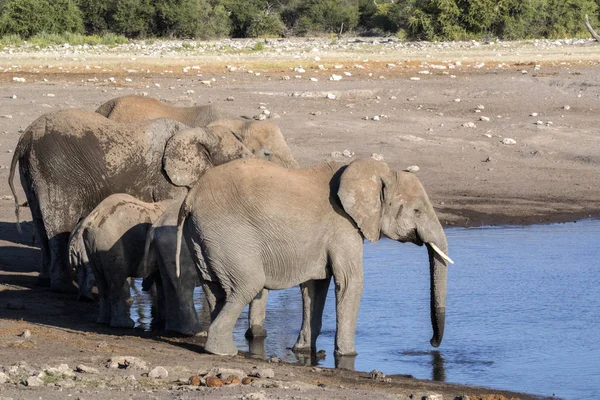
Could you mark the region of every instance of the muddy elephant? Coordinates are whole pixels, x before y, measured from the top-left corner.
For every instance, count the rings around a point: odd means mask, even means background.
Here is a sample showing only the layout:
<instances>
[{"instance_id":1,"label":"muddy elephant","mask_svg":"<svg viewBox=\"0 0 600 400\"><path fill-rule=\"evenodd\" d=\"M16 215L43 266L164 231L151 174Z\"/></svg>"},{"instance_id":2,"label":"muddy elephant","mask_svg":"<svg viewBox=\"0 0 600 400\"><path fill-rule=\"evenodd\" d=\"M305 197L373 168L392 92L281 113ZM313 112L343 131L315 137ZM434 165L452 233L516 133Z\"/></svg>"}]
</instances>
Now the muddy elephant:
<instances>
[{"instance_id":1,"label":"muddy elephant","mask_svg":"<svg viewBox=\"0 0 600 400\"><path fill-rule=\"evenodd\" d=\"M180 201L168 200L152 203L143 202L130 195L120 193L111 195L98 204L77 226L73 233L69 248L70 255L80 260L87 259L94 275L99 295L99 315L97 321L115 327L133 328L135 324L129 315L127 300L130 296L127 277L144 278L147 274L141 261L143 255L146 235L153 222L160 217L170 203L180 204Z\"/></svg>"},{"instance_id":2,"label":"muddy elephant","mask_svg":"<svg viewBox=\"0 0 600 400\"><path fill-rule=\"evenodd\" d=\"M43 115L31 124L21 136L14 153L9 174L9 184L13 193L18 221L19 203L14 189L13 178L18 163L23 188L26 194L41 248L42 280L50 280L51 290L66 292L75 291L68 262L68 238L73 227L107 196L116 193L126 193L148 202L160 201L181 195L208 167L252 155L227 128L216 126L209 128L188 128L180 123L165 118L136 124L124 124L109 120L97 113L75 110L64 110Z\"/></svg>"},{"instance_id":3,"label":"muddy elephant","mask_svg":"<svg viewBox=\"0 0 600 400\"><path fill-rule=\"evenodd\" d=\"M264 287L271 290L288 288L309 281L325 282L302 299L311 302L309 322L310 328L302 330L297 346L314 346L320 325L329 279L334 277L336 300L336 322L335 355L355 355L354 339L363 283L363 238L376 242L382 235L396 241L426 245L429 257L431 284L431 317L433 329L432 346L440 346L444 330L447 269L447 243L445 234L425 191L417 178L410 173L391 170L385 163L369 159L359 159L349 164L329 163L305 169L288 169L256 159L234 161L210 170L200 178L184 199L178 219L177 249L184 237L196 265L211 285L218 313L209 328L205 351L221 355L232 355L237 353L232 334L235 322L243 309Z\"/></svg>"},{"instance_id":4,"label":"muddy elephant","mask_svg":"<svg viewBox=\"0 0 600 400\"><path fill-rule=\"evenodd\" d=\"M190 127L203 127L214 121L227 118L227 115L222 112L217 106L211 104L199 106L187 107L182 107L172 106L154 98L135 95L129 95L109 100L99 107L96 112L114 121L126 123L144 121L160 118L168 118L172 120L178 121Z\"/></svg>"}]
</instances>

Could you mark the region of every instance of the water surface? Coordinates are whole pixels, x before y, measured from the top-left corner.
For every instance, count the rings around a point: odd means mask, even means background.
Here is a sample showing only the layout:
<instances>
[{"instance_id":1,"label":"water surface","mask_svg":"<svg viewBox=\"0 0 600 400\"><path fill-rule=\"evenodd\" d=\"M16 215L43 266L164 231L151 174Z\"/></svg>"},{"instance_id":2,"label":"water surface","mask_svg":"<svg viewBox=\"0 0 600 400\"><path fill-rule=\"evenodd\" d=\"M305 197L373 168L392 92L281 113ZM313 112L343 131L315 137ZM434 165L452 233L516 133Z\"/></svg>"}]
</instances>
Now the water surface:
<instances>
[{"instance_id":1,"label":"water surface","mask_svg":"<svg viewBox=\"0 0 600 400\"><path fill-rule=\"evenodd\" d=\"M377 369L387 374L410 374L417 378L441 380L454 383L484 386L572 399L600 399L600 348L598 344L600 333L600 221L584 221L576 223L522 227L447 229L450 255L456 263L449 268L446 327L443 343L437 350L428 344L432 333L429 312L429 273L426 248L384 240L377 243L366 243L364 259L365 283L355 342L358 355L354 361L356 369L366 371ZM301 322L301 300L299 288L270 292L266 324L268 335L262 350L259 342L252 350L291 361L298 360L289 349L295 343ZM318 341L318 349L325 349L327 357L318 364L328 367L334 367L335 301L332 284L325 310L322 333ZM246 309L236 324L235 338L238 349L248 351L250 346L243 336L247 326ZM201 292L196 290L197 305L201 307ZM150 322L145 316L138 321L144 325Z\"/></svg>"}]
</instances>

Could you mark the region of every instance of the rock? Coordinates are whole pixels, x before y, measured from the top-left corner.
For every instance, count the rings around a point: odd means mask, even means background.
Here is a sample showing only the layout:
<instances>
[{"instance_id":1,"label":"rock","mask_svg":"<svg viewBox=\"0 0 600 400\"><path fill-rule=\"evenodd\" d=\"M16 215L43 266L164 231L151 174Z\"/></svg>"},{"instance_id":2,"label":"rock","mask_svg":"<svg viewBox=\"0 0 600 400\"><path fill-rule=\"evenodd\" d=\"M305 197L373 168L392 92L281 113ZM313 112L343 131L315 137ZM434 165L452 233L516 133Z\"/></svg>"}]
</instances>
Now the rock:
<instances>
[{"instance_id":1,"label":"rock","mask_svg":"<svg viewBox=\"0 0 600 400\"><path fill-rule=\"evenodd\" d=\"M538 125L542 125L545 123L543 121L539 120L534 124Z\"/></svg>"},{"instance_id":2,"label":"rock","mask_svg":"<svg viewBox=\"0 0 600 400\"><path fill-rule=\"evenodd\" d=\"M344 157L349 157L347 158L353 157L355 153L351 151L346 149L346 150L343 151L342 154Z\"/></svg>"},{"instance_id":3,"label":"rock","mask_svg":"<svg viewBox=\"0 0 600 400\"><path fill-rule=\"evenodd\" d=\"M129 356L116 356L111 358L108 362L106 366L107 368L116 369L130 369L147 370L146 362L140 358Z\"/></svg>"},{"instance_id":4,"label":"rock","mask_svg":"<svg viewBox=\"0 0 600 400\"><path fill-rule=\"evenodd\" d=\"M300 67L296 67L294 70L294 72L298 73L302 73L306 72L304 68Z\"/></svg>"},{"instance_id":5,"label":"rock","mask_svg":"<svg viewBox=\"0 0 600 400\"><path fill-rule=\"evenodd\" d=\"M410 80L415 81L420 81L421 78L419 77L411 77Z\"/></svg>"},{"instance_id":6,"label":"rock","mask_svg":"<svg viewBox=\"0 0 600 400\"><path fill-rule=\"evenodd\" d=\"M342 79L343 77L340 75L332 74L330 78L330 80L334 81L338 81Z\"/></svg>"},{"instance_id":7,"label":"rock","mask_svg":"<svg viewBox=\"0 0 600 400\"><path fill-rule=\"evenodd\" d=\"M32 387L38 387L43 385L44 383L40 378L36 376L31 376L33 377L28 377L24 382L25 386Z\"/></svg>"},{"instance_id":8,"label":"rock","mask_svg":"<svg viewBox=\"0 0 600 400\"><path fill-rule=\"evenodd\" d=\"M273 363L281 363L281 358L277 357L272 357L270 358L269 358L268 362Z\"/></svg>"},{"instance_id":9,"label":"rock","mask_svg":"<svg viewBox=\"0 0 600 400\"><path fill-rule=\"evenodd\" d=\"M3 115L3 118L8 119L13 119L13 116L11 115Z\"/></svg>"},{"instance_id":10,"label":"rock","mask_svg":"<svg viewBox=\"0 0 600 400\"><path fill-rule=\"evenodd\" d=\"M228 375L223 381L224 385L237 385L240 383L240 379L238 376L234 375Z\"/></svg>"},{"instance_id":11,"label":"rock","mask_svg":"<svg viewBox=\"0 0 600 400\"><path fill-rule=\"evenodd\" d=\"M462 126L468 128L476 128L476 124L473 122L465 122L467 123L463 123Z\"/></svg>"},{"instance_id":12,"label":"rock","mask_svg":"<svg viewBox=\"0 0 600 400\"><path fill-rule=\"evenodd\" d=\"M318 78L312 77L311 76L310 81L314 82L318 82Z\"/></svg>"},{"instance_id":13,"label":"rock","mask_svg":"<svg viewBox=\"0 0 600 400\"><path fill-rule=\"evenodd\" d=\"M26 81L25 78L17 77L13 77L12 80L14 82L21 82L21 83Z\"/></svg>"},{"instance_id":14,"label":"rock","mask_svg":"<svg viewBox=\"0 0 600 400\"><path fill-rule=\"evenodd\" d=\"M24 332L19 335L19 336L24 338L27 339L31 337L31 333L27 328Z\"/></svg>"},{"instance_id":15,"label":"rock","mask_svg":"<svg viewBox=\"0 0 600 400\"><path fill-rule=\"evenodd\" d=\"M539 114L536 112L532 113L531 112L530 116L535 117L537 117Z\"/></svg>"},{"instance_id":16,"label":"rock","mask_svg":"<svg viewBox=\"0 0 600 400\"><path fill-rule=\"evenodd\" d=\"M221 379L214 377L210 376L206 378L206 386L209 387L220 387L223 385L223 381Z\"/></svg>"},{"instance_id":17,"label":"rock","mask_svg":"<svg viewBox=\"0 0 600 400\"><path fill-rule=\"evenodd\" d=\"M99 374L99 370L95 368L86 366L82 364L78 364L80 365L76 366L76 371L81 373L94 374Z\"/></svg>"},{"instance_id":18,"label":"rock","mask_svg":"<svg viewBox=\"0 0 600 400\"><path fill-rule=\"evenodd\" d=\"M375 369L370 372L370 377L374 380L384 380L386 376L385 374Z\"/></svg>"},{"instance_id":19,"label":"rock","mask_svg":"<svg viewBox=\"0 0 600 400\"><path fill-rule=\"evenodd\" d=\"M483 105L479 105L475 108L479 110L484 110L485 108L485 106Z\"/></svg>"},{"instance_id":20,"label":"rock","mask_svg":"<svg viewBox=\"0 0 600 400\"><path fill-rule=\"evenodd\" d=\"M264 379L271 379L275 377L275 373L274 373L273 369L267 368L254 368L248 375L252 377L256 377Z\"/></svg>"},{"instance_id":21,"label":"rock","mask_svg":"<svg viewBox=\"0 0 600 400\"><path fill-rule=\"evenodd\" d=\"M248 385L254 381L255 379L252 377L244 377L241 382L243 386L244 385Z\"/></svg>"},{"instance_id":22,"label":"rock","mask_svg":"<svg viewBox=\"0 0 600 400\"><path fill-rule=\"evenodd\" d=\"M384 159L383 155L378 153L371 153L373 154L369 157L377 161L383 161Z\"/></svg>"},{"instance_id":23,"label":"rock","mask_svg":"<svg viewBox=\"0 0 600 400\"><path fill-rule=\"evenodd\" d=\"M70 376L68 377L74 376L74 374L67 364L61 364L57 367L53 367L45 369L43 372L48 375L57 376Z\"/></svg>"},{"instance_id":24,"label":"rock","mask_svg":"<svg viewBox=\"0 0 600 400\"><path fill-rule=\"evenodd\" d=\"M5 383L9 380L9 376L2 372L0 372L0 384L4 384Z\"/></svg>"},{"instance_id":25,"label":"rock","mask_svg":"<svg viewBox=\"0 0 600 400\"><path fill-rule=\"evenodd\" d=\"M332 93L328 93L326 96L327 99L332 99L330 100L336 99L336 95Z\"/></svg>"},{"instance_id":26,"label":"rock","mask_svg":"<svg viewBox=\"0 0 600 400\"><path fill-rule=\"evenodd\" d=\"M410 166L405 169L406 172L415 173L421 170L420 169L418 166L414 165L412 166Z\"/></svg>"},{"instance_id":27,"label":"rock","mask_svg":"<svg viewBox=\"0 0 600 400\"><path fill-rule=\"evenodd\" d=\"M137 381L136 377L133 375L129 375L124 379L127 381Z\"/></svg>"},{"instance_id":28,"label":"rock","mask_svg":"<svg viewBox=\"0 0 600 400\"><path fill-rule=\"evenodd\" d=\"M335 152L331 152L330 155L332 157L341 157L342 155L342 153L338 151L333 151Z\"/></svg>"},{"instance_id":29,"label":"rock","mask_svg":"<svg viewBox=\"0 0 600 400\"><path fill-rule=\"evenodd\" d=\"M197 375L194 375L189 378L188 383L193 386L200 386L201 384L201 377Z\"/></svg>"},{"instance_id":30,"label":"rock","mask_svg":"<svg viewBox=\"0 0 600 400\"><path fill-rule=\"evenodd\" d=\"M563 108L565 110L569 110L572 108L568 105L564 105Z\"/></svg>"},{"instance_id":31,"label":"rock","mask_svg":"<svg viewBox=\"0 0 600 400\"><path fill-rule=\"evenodd\" d=\"M233 101L235 100L233 96L228 96L226 99L226 101Z\"/></svg>"},{"instance_id":32,"label":"rock","mask_svg":"<svg viewBox=\"0 0 600 400\"><path fill-rule=\"evenodd\" d=\"M309 115L318 116L322 114L322 112L320 111L314 111L309 113L311 114Z\"/></svg>"},{"instance_id":33,"label":"rock","mask_svg":"<svg viewBox=\"0 0 600 400\"><path fill-rule=\"evenodd\" d=\"M490 121L490 118L489 117L481 116L480 119L481 121L488 122Z\"/></svg>"},{"instance_id":34,"label":"rock","mask_svg":"<svg viewBox=\"0 0 600 400\"><path fill-rule=\"evenodd\" d=\"M430 393L432 394L427 394L422 397L422 400L444 400L443 395L436 393Z\"/></svg>"},{"instance_id":35,"label":"rock","mask_svg":"<svg viewBox=\"0 0 600 400\"><path fill-rule=\"evenodd\" d=\"M207 376L218 377L223 379L224 378L228 376L233 375L240 377L245 377L246 373L242 370L241 369L225 368L215 367L208 371L209 372L205 375Z\"/></svg>"},{"instance_id":36,"label":"rock","mask_svg":"<svg viewBox=\"0 0 600 400\"><path fill-rule=\"evenodd\" d=\"M249 393L247 394L242 397L242 400L267 400L268 398L265 392L263 391L259 391L261 392L257 392Z\"/></svg>"},{"instance_id":37,"label":"rock","mask_svg":"<svg viewBox=\"0 0 600 400\"><path fill-rule=\"evenodd\" d=\"M504 138L502 141L503 144L508 145L513 145L517 143L514 139L510 138Z\"/></svg>"},{"instance_id":38,"label":"rock","mask_svg":"<svg viewBox=\"0 0 600 400\"><path fill-rule=\"evenodd\" d=\"M161 366L158 366L154 368L148 373L148 377L154 379L164 379L168 377L168 372L165 368Z\"/></svg>"},{"instance_id":39,"label":"rock","mask_svg":"<svg viewBox=\"0 0 600 400\"><path fill-rule=\"evenodd\" d=\"M372 120L375 121L379 121L380 119L380 117L376 115L377 116L372 117Z\"/></svg>"},{"instance_id":40,"label":"rock","mask_svg":"<svg viewBox=\"0 0 600 400\"><path fill-rule=\"evenodd\" d=\"M263 113L259 113L261 114L258 114L254 116L253 115L253 119L260 121L265 120L267 119L267 115Z\"/></svg>"}]
</instances>

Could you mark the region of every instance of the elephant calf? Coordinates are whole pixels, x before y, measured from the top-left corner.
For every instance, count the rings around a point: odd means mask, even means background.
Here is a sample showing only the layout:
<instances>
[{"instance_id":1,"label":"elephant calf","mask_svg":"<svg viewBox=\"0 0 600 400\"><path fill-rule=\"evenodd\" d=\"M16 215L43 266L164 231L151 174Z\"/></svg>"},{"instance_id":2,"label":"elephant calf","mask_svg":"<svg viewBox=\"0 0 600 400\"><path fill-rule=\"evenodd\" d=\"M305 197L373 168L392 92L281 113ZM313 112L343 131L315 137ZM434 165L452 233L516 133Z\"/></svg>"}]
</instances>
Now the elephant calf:
<instances>
[{"instance_id":1,"label":"elephant calf","mask_svg":"<svg viewBox=\"0 0 600 400\"><path fill-rule=\"evenodd\" d=\"M84 219L80 222L71 236L70 249L71 260L82 261L88 260L96 280L100 301L100 311L97 321L115 327L133 327L135 323L130 317L126 301L130 296L127 277L145 278L147 274L141 262L144 252L146 234L151 225L164 211L171 200L154 203L146 203L126 194L114 194L104 200ZM86 269L85 265L79 265L85 270L78 273L83 276Z\"/></svg>"}]
</instances>

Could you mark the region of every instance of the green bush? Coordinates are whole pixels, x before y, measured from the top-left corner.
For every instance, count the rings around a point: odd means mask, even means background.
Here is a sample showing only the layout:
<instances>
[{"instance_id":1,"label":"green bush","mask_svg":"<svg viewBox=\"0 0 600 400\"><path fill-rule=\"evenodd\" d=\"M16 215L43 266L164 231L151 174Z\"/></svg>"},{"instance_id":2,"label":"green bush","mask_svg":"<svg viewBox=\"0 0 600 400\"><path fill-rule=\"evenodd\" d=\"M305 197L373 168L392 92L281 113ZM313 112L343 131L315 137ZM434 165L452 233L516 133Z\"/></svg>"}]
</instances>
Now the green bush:
<instances>
[{"instance_id":1,"label":"green bush","mask_svg":"<svg viewBox=\"0 0 600 400\"><path fill-rule=\"evenodd\" d=\"M112 13L111 22L108 27L114 32L129 37L144 37L149 34L152 30L151 22L154 15L154 8L151 0L115 0L115 7Z\"/></svg>"},{"instance_id":2,"label":"green bush","mask_svg":"<svg viewBox=\"0 0 600 400\"><path fill-rule=\"evenodd\" d=\"M73 0L54 0L50 2L47 0L5 0L1 3L0 16L0 35L13 34L17 34L24 38L28 38L35 34L43 32L52 33L61 33L66 32L83 33L83 22L81 12Z\"/></svg>"},{"instance_id":3,"label":"green bush","mask_svg":"<svg viewBox=\"0 0 600 400\"><path fill-rule=\"evenodd\" d=\"M165 36L190 38L199 37L209 37L216 35L209 23L217 16L212 11L212 7L208 4L206 0L160 0L154 2L156 12L155 19L155 34Z\"/></svg>"},{"instance_id":4,"label":"green bush","mask_svg":"<svg viewBox=\"0 0 600 400\"><path fill-rule=\"evenodd\" d=\"M359 21L359 16L358 5L356 1L348 0L307 0L298 5L298 12L301 16L298 21L298 33L305 34L314 31L339 33L343 29L344 32L354 29L357 25Z\"/></svg>"},{"instance_id":5,"label":"green bush","mask_svg":"<svg viewBox=\"0 0 600 400\"><path fill-rule=\"evenodd\" d=\"M114 8L109 0L78 0L78 4L83 16L85 32L89 34L100 34L106 32L108 29L108 22L111 17L111 13Z\"/></svg>"}]
</instances>

